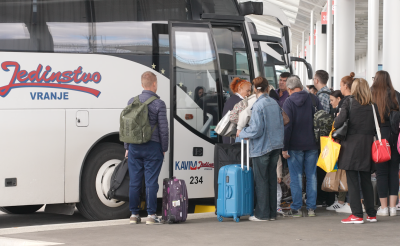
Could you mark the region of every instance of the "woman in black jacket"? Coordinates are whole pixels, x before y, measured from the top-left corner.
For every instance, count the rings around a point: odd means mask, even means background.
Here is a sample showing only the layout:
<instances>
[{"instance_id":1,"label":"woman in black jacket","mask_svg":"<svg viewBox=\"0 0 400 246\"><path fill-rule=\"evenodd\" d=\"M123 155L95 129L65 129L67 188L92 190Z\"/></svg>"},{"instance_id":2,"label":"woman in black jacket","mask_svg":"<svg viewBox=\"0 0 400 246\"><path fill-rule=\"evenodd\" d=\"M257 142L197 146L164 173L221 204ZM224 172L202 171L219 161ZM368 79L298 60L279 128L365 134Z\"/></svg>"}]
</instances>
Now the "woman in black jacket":
<instances>
[{"instance_id":1,"label":"woman in black jacket","mask_svg":"<svg viewBox=\"0 0 400 246\"><path fill-rule=\"evenodd\" d=\"M377 215L380 216L397 216L396 211L397 195L399 188L399 181L398 176L399 170L400 156L396 148L397 146L397 136L391 136L390 113L392 111L399 111L399 106L397 100L397 96L398 92L394 90L389 73L385 71L378 71L375 76L374 82L372 86L372 96L374 103L376 103L378 109L379 115L378 119L381 131L382 137L388 140L391 146L391 160L384 163L380 163L375 165L376 170L378 194L381 202L381 207L379 207ZM388 193L390 197L390 209L388 208L387 199Z\"/></svg>"},{"instance_id":2,"label":"woman in black jacket","mask_svg":"<svg viewBox=\"0 0 400 246\"><path fill-rule=\"evenodd\" d=\"M227 112L233 109L235 105L246 97L250 95L251 91L251 83L248 81L235 77L232 81L230 85L230 88L233 94L225 103L223 110L223 114L221 118L224 117ZM223 137L223 143L234 143L236 140L230 137Z\"/></svg>"},{"instance_id":3,"label":"woman in black jacket","mask_svg":"<svg viewBox=\"0 0 400 246\"><path fill-rule=\"evenodd\" d=\"M374 196L371 178L371 171L373 167L371 156L371 148L376 130L375 129L372 102L372 96L367 82L363 79L355 79L352 85L351 94L353 95L343 103L341 111L335 119L334 127L337 129L343 125L345 121L349 118L347 136L345 140L341 142L341 147L338 162L338 168L346 171L350 204L352 214L346 219L342 220L342 223L364 223L363 216L363 212L360 195L360 183L362 189L366 211L368 215L367 220L371 222L376 222L376 211L374 208ZM358 177L360 175L360 182Z\"/></svg>"}]
</instances>

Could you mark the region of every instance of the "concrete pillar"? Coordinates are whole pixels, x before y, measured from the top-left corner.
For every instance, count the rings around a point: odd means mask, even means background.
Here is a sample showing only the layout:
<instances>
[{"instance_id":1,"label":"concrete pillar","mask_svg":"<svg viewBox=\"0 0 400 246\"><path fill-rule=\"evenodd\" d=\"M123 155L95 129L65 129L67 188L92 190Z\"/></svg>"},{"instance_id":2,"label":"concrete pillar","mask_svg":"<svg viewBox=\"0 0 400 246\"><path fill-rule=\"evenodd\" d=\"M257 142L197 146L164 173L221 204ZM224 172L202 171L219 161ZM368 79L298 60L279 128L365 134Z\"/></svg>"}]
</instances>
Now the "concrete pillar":
<instances>
[{"instance_id":1,"label":"concrete pillar","mask_svg":"<svg viewBox=\"0 0 400 246\"><path fill-rule=\"evenodd\" d=\"M304 59L306 54L305 53L305 31L303 31L302 34L302 43L301 41L302 47L301 46L302 53L302 58ZM305 76L305 70L306 68L304 64L301 64L301 77L300 77L302 81L303 85L306 85L306 80L304 74Z\"/></svg>"},{"instance_id":2,"label":"concrete pillar","mask_svg":"<svg viewBox=\"0 0 400 246\"><path fill-rule=\"evenodd\" d=\"M326 60L327 58L326 64L327 70L326 70L329 74L330 75L330 79L332 78L332 45L333 47L332 40L333 40L332 35L332 26L333 22L332 9L332 1L328 0L327 9L327 36L327 48L326 53L327 51ZM328 82L329 86L330 85L332 84L330 80ZM335 80L338 78L334 78Z\"/></svg>"},{"instance_id":3,"label":"concrete pillar","mask_svg":"<svg viewBox=\"0 0 400 246\"><path fill-rule=\"evenodd\" d=\"M398 17L400 6L400 0L384 0L383 5L383 69L389 73L394 87L397 91L400 91L400 82L399 63L398 58L400 54L400 47L399 42L400 38L400 34L398 31Z\"/></svg>"},{"instance_id":4,"label":"concrete pillar","mask_svg":"<svg viewBox=\"0 0 400 246\"><path fill-rule=\"evenodd\" d=\"M356 69L355 67L356 72L354 73L358 74L360 70L360 60L358 57L355 64Z\"/></svg>"},{"instance_id":5,"label":"concrete pillar","mask_svg":"<svg viewBox=\"0 0 400 246\"><path fill-rule=\"evenodd\" d=\"M379 47L378 56L378 64L382 64L383 62L383 51L382 46Z\"/></svg>"},{"instance_id":6,"label":"concrete pillar","mask_svg":"<svg viewBox=\"0 0 400 246\"><path fill-rule=\"evenodd\" d=\"M310 43L309 37L306 41L306 52L307 62L311 64L312 60L311 62L311 56L312 58L311 54ZM306 85L310 85L311 84L309 79L308 78L308 73L306 67L305 70L305 79ZM314 73L315 69L313 66L313 71Z\"/></svg>"},{"instance_id":7,"label":"concrete pillar","mask_svg":"<svg viewBox=\"0 0 400 246\"><path fill-rule=\"evenodd\" d=\"M368 81L370 86L371 86L373 82L372 78L375 74L378 68L378 53L379 21L379 1L375 0L368 0L368 64L366 76L366 80Z\"/></svg>"},{"instance_id":8,"label":"concrete pillar","mask_svg":"<svg viewBox=\"0 0 400 246\"><path fill-rule=\"evenodd\" d=\"M327 57L327 51L326 53L327 45L327 36L326 34L322 34L322 28L321 21L317 21L316 26L316 53L315 70L323 70L328 71L326 64L327 60L326 55Z\"/></svg>"},{"instance_id":9,"label":"concrete pillar","mask_svg":"<svg viewBox=\"0 0 400 246\"><path fill-rule=\"evenodd\" d=\"M310 57L309 62L313 68L313 71L316 71L315 67L315 63L314 56L315 56L314 49L315 45L314 47L314 11L312 10L310 14L310 27L309 44L309 48L307 51L308 54L309 52L309 56L307 53L307 57ZM308 82L310 82L309 80Z\"/></svg>"},{"instance_id":10,"label":"concrete pillar","mask_svg":"<svg viewBox=\"0 0 400 246\"><path fill-rule=\"evenodd\" d=\"M296 70L295 73L298 77L299 75L299 70L300 72L299 67L299 62L295 62L296 66ZM299 46L297 43L296 57L300 57L299 52Z\"/></svg>"},{"instance_id":11,"label":"concrete pillar","mask_svg":"<svg viewBox=\"0 0 400 246\"><path fill-rule=\"evenodd\" d=\"M336 90L340 88L340 79L354 71L355 51L355 0L338 0L334 2L335 9L334 30L334 81L334 89Z\"/></svg>"}]
</instances>

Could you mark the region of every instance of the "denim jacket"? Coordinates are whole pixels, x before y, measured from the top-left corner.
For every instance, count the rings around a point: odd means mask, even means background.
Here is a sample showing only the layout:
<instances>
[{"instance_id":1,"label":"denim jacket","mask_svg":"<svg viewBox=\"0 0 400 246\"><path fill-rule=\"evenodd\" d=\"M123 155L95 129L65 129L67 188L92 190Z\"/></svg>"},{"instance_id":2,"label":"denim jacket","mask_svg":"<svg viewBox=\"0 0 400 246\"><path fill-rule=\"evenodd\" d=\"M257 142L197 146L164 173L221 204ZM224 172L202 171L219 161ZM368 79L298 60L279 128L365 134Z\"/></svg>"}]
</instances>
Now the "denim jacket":
<instances>
[{"instance_id":1,"label":"denim jacket","mask_svg":"<svg viewBox=\"0 0 400 246\"><path fill-rule=\"evenodd\" d=\"M284 134L284 129L282 111L277 102L267 94L263 94L257 99L252 108L252 112L249 126L243 129L240 134L240 138L250 138L250 157L258 157L266 154L273 150L283 148Z\"/></svg>"}]
</instances>

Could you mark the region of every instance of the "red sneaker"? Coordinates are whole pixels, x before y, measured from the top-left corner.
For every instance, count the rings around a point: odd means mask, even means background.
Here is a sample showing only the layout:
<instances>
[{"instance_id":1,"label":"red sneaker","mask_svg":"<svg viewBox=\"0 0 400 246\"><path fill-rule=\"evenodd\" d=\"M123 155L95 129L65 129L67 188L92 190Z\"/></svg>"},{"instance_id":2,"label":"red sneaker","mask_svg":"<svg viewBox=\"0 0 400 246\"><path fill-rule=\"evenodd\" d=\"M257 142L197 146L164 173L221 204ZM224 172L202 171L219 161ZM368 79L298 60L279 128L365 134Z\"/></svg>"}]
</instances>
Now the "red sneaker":
<instances>
[{"instance_id":1,"label":"red sneaker","mask_svg":"<svg viewBox=\"0 0 400 246\"><path fill-rule=\"evenodd\" d=\"M353 224L360 224L364 223L364 222L363 218L360 218L353 215L351 215L346 219L344 219L340 222L344 223Z\"/></svg>"},{"instance_id":2,"label":"red sneaker","mask_svg":"<svg viewBox=\"0 0 400 246\"><path fill-rule=\"evenodd\" d=\"M376 217L372 217L368 216L367 219L367 221L372 222L377 222L377 218Z\"/></svg>"}]
</instances>

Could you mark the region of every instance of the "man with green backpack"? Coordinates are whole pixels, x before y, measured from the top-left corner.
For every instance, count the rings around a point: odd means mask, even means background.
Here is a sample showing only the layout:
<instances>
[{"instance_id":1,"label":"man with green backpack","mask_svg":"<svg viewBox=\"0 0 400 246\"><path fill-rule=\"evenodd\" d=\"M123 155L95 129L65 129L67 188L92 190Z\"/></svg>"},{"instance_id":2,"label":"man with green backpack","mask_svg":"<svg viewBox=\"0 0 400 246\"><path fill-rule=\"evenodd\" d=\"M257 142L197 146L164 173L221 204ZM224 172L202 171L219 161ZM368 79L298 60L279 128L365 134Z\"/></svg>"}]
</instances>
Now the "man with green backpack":
<instances>
[{"instance_id":1,"label":"man with green backpack","mask_svg":"<svg viewBox=\"0 0 400 246\"><path fill-rule=\"evenodd\" d=\"M128 101L128 105L122 112L120 118L120 141L125 142L126 156L128 159L130 182L129 197L130 209L132 213L130 220L130 224L137 224L141 222L139 215L140 199L140 195L142 188L142 179L145 178L147 208L148 216L146 224L160 224L160 220L156 215L157 205L158 179L161 169L165 153L168 149L169 134L166 105L157 94L157 78L155 74L149 71L142 74L141 79L142 86L144 89L140 95L132 98Z\"/></svg>"}]
</instances>

